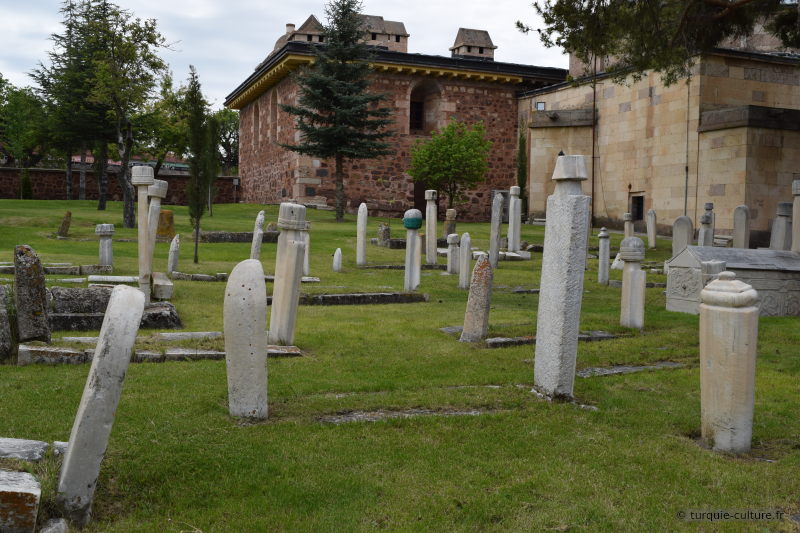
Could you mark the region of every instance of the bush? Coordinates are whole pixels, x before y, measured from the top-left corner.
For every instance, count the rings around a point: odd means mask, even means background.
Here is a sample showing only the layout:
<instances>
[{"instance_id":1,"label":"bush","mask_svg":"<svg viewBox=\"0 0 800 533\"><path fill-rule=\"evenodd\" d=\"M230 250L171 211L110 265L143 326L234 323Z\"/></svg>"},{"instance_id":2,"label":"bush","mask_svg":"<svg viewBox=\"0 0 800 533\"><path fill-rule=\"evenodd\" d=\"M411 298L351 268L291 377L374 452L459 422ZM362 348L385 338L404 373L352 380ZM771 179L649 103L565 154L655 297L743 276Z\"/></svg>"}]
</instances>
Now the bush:
<instances>
[{"instance_id":1,"label":"bush","mask_svg":"<svg viewBox=\"0 0 800 533\"><path fill-rule=\"evenodd\" d=\"M20 199L32 199L33 197L32 184L29 172L27 168L22 170L21 174L20 189Z\"/></svg>"}]
</instances>

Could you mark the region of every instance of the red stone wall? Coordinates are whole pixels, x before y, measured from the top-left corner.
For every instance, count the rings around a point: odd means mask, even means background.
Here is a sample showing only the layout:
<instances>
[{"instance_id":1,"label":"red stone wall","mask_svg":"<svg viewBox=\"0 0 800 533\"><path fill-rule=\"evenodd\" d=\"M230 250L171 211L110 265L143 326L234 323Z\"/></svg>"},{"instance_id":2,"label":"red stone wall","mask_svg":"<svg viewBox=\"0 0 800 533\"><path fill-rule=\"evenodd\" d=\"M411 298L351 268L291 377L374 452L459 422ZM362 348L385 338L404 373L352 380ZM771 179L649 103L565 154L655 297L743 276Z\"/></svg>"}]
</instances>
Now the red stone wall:
<instances>
[{"instance_id":1,"label":"red stone wall","mask_svg":"<svg viewBox=\"0 0 800 533\"><path fill-rule=\"evenodd\" d=\"M468 193L466 202L457 206L460 220L489 220L491 204L490 193L492 189L506 189L516 184L515 163L518 111L514 85L401 74L382 74L374 79L371 89L388 95L385 105L395 110L393 128L397 134L391 141L395 151L393 155L372 160L357 160L347 164L345 186L348 209L353 211L363 200L370 206L370 214L399 217L414 204L414 183L405 172L410 164L410 152L415 140L428 137L409 133L408 117L411 91L421 83L427 84L435 93L433 106L426 103L426 113L432 113L437 127L443 127L451 117L469 123L484 121L488 138L493 142L486 181ZM282 110L272 111L276 98L279 103L294 103L297 91L292 78L286 78L241 110L240 143L240 171L242 176L243 202L271 203L293 199L301 202L334 204L333 162L317 160L286 151L275 144L275 137L280 142L294 142L293 117ZM255 120L256 109L258 113L259 134L256 143ZM442 199L439 206L442 213L446 207L446 200Z\"/></svg>"},{"instance_id":2,"label":"red stone wall","mask_svg":"<svg viewBox=\"0 0 800 533\"><path fill-rule=\"evenodd\" d=\"M63 200L67 198L65 171L57 169L29 169L33 194L33 199L48 200L55 199ZM163 204L185 205L186 199L185 192L189 177L185 175L162 175L158 177L168 182L168 190L167 197L163 200ZM16 168L0 167L0 199L19 198L20 169ZM236 202L241 201L241 190L234 192L233 177L218 177L214 185L216 189L214 203L233 203L236 196ZM108 199L115 201L122 200L122 190L115 174L108 174ZM97 200L99 194L97 182L92 171L86 171L86 197L90 200ZM75 170L72 175L72 199L78 199L79 171Z\"/></svg>"}]
</instances>

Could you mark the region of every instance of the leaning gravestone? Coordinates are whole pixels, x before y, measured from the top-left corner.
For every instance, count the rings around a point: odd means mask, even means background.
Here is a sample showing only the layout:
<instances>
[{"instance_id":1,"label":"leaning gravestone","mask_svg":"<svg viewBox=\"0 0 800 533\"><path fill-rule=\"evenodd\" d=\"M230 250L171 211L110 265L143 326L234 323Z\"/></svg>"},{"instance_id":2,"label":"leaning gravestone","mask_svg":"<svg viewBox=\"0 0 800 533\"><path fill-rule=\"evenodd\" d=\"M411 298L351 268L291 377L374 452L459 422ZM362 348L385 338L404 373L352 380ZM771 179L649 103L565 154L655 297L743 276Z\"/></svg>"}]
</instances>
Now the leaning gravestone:
<instances>
[{"instance_id":1,"label":"leaning gravestone","mask_svg":"<svg viewBox=\"0 0 800 533\"><path fill-rule=\"evenodd\" d=\"M552 179L556 182L555 191L547 200L547 217L541 275L534 368L534 385L544 396L572 398L576 364L579 321L581 308L588 236L589 196L582 193L581 182L587 179L585 156L558 156Z\"/></svg>"},{"instance_id":2,"label":"leaning gravestone","mask_svg":"<svg viewBox=\"0 0 800 533\"><path fill-rule=\"evenodd\" d=\"M67 211L64 216L57 232L58 237L67 237L68 235L71 223L71 218L72 214L71 211Z\"/></svg>"},{"instance_id":3,"label":"leaning gravestone","mask_svg":"<svg viewBox=\"0 0 800 533\"><path fill-rule=\"evenodd\" d=\"M153 270L153 258L155 249L157 234L157 226L160 218L161 202L167 196L168 183L163 180L155 179L153 184L148 187L149 204L148 213L148 255L149 265L148 269L152 274Z\"/></svg>"},{"instance_id":4,"label":"leaning gravestone","mask_svg":"<svg viewBox=\"0 0 800 533\"><path fill-rule=\"evenodd\" d=\"M493 278L493 270L486 254L481 254L476 263L472 275L465 315L463 330L459 341L464 342L477 342L484 338L488 332L489 316L491 301L491 294Z\"/></svg>"},{"instance_id":5,"label":"leaning gravestone","mask_svg":"<svg viewBox=\"0 0 800 533\"><path fill-rule=\"evenodd\" d=\"M224 325L229 411L231 416L258 419L266 419L268 415L267 388L267 365L268 342L265 330L267 302L265 278L261 262L256 259L249 259L238 264L230 274L226 287L224 303Z\"/></svg>"},{"instance_id":6,"label":"leaning gravestone","mask_svg":"<svg viewBox=\"0 0 800 533\"><path fill-rule=\"evenodd\" d=\"M276 254L275 279L270 320L270 343L282 345L292 345L294 340L294 330L305 254L306 210L305 206L291 203L280 203L278 225L281 230Z\"/></svg>"},{"instance_id":7,"label":"leaning gravestone","mask_svg":"<svg viewBox=\"0 0 800 533\"><path fill-rule=\"evenodd\" d=\"M749 208L745 205L741 205L734 208L733 223L733 240L732 244L733 248L749 248L750 232L750 215Z\"/></svg>"},{"instance_id":8,"label":"leaning gravestone","mask_svg":"<svg viewBox=\"0 0 800 533\"><path fill-rule=\"evenodd\" d=\"M693 240L694 234L693 221L687 216L681 216L676 218L673 224L672 235L672 255L673 257L684 250L687 246L691 244Z\"/></svg>"},{"instance_id":9,"label":"leaning gravestone","mask_svg":"<svg viewBox=\"0 0 800 533\"><path fill-rule=\"evenodd\" d=\"M131 354L145 305L145 297L139 290L126 286L116 286L112 292L95 349L89 374L71 433L67 450L63 460L57 487L56 503L66 517L79 528L85 527L91 517L91 509L100 468L108 443Z\"/></svg>"},{"instance_id":10,"label":"leaning gravestone","mask_svg":"<svg viewBox=\"0 0 800 533\"><path fill-rule=\"evenodd\" d=\"M251 246L250 259L260 259L260 253L263 240L264 212L262 209L257 215L254 225L253 236Z\"/></svg>"},{"instance_id":11,"label":"leaning gravestone","mask_svg":"<svg viewBox=\"0 0 800 533\"><path fill-rule=\"evenodd\" d=\"M23 342L37 340L50 342L50 328L49 323L44 269L36 253L28 245L17 245L15 249L14 259L15 263L15 298L17 314L18 332L18 341Z\"/></svg>"},{"instance_id":12,"label":"leaning gravestone","mask_svg":"<svg viewBox=\"0 0 800 533\"><path fill-rule=\"evenodd\" d=\"M499 257L503 212L503 204L504 202L503 195L498 191L493 198L491 212L490 234L489 255L489 261L493 269L496 268L498 263Z\"/></svg>"}]
</instances>

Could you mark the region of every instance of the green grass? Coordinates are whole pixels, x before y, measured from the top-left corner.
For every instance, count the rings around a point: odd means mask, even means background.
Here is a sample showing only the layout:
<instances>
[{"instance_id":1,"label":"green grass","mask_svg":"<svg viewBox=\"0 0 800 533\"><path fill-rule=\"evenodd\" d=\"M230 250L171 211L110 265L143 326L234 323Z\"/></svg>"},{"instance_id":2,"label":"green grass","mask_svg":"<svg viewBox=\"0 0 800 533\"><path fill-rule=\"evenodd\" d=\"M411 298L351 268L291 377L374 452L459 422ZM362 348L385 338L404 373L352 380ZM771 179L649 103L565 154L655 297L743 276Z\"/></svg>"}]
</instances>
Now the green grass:
<instances>
[{"instance_id":1,"label":"green grass","mask_svg":"<svg viewBox=\"0 0 800 533\"><path fill-rule=\"evenodd\" d=\"M420 290L431 295L428 304L299 308L296 341L307 357L269 360L269 422L251 425L227 415L225 363L217 361L135 364L130 367L97 490L90 532L373 531L793 531L793 522L683 522L674 517L681 509L782 509L789 514L800 514L800 380L797 317L761 319L752 453L742 457L725 456L700 447L696 441L700 423L697 316L665 312L663 289L647 289L646 330L638 332L619 327L619 290L596 285L597 260L588 261L580 329L619 333L618 340L579 344L578 367L679 361L684 368L617 376L575 379L577 401L599 408L593 412L574 405L545 403L531 394L533 347L527 346L493 350L459 343L437 329L462 323L467 293L456 288L458 278L424 270ZM135 230L121 229L121 204L111 203L107 212L97 212L91 202L4 201L0 202L0 261L11 261L14 244L29 243L46 262L94 263L97 251L93 225L103 222L117 223L117 238L135 239ZM89 366L70 366L0 367L0 436L67 441ZM303 284L304 293L402 290L403 271L358 269L355 265L355 216L337 225L331 212L307 211L312 224L311 273L323 279L320 284ZM496 274L491 314L491 335L535 335L537 295L511 293L511 287L538 287L541 253L531 261L502 263ZM174 302L188 330L222 330L223 283L177 282ZM205 273L228 272L249 254L249 244L200 244L200 264L194 266L186 208L175 207L175 220L183 239L180 271ZM480 409L480 416L433 416L331 425L318 421L322 416L349 411L409 409ZM220 205L202 224L206 230L249 231L261 205ZM53 457L34 467L5 461L0 466L33 469L44 478L43 515L51 512L58 461ZM136 242L114 242L115 274L136 274ZM368 246L368 260L374 264L402 263L404 251ZM469 231L476 247L488 246L488 224L458 224L458 232ZM51 238L67 208L73 212L72 241ZM543 227L525 225L521 237L531 243L543 243ZM274 271L275 244L264 244L262 258L266 273ZM331 273L331 256L338 246L344 251L344 272ZM646 260L662 261L669 256L670 242L664 239ZM168 244L158 244L155 269L164 269ZM277 219L277 206L267 206L267 220ZM394 236L403 236L400 222L393 221ZM370 218L370 237L382 219ZM206 341L209 347L223 348L222 341ZM664 281L664 276L648 274L648 281ZM612 233L612 246L618 245L622 235Z\"/></svg>"}]
</instances>

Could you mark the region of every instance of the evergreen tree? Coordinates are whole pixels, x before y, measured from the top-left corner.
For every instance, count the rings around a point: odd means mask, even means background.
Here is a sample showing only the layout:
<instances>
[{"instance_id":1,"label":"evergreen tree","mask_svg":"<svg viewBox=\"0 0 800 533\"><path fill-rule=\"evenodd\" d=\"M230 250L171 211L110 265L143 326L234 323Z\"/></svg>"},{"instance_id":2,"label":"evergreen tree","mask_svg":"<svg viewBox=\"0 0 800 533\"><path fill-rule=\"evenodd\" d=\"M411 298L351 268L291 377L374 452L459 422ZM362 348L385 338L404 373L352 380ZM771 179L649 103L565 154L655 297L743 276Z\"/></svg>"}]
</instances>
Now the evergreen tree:
<instances>
[{"instance_id":1,"label":"evergreen tree","mask_svg":"<svg viewBox=\"0 0 800 533\"><path fill-rule=\"evenodd\" d=\"M362 41L365 31L363 20L360 16L361 4L359 0L332 0L326 7L327 24L323 29L324 44L314 48L315 62L294 77L299 87L298 105L282 105L283 109L296 117L296 126L301 135L301 141L296 144L283 144L285 148L307 155L334 160L336 220L343 221L345 200L343 167L346 160L370 158L391 154L390 146L384 140L393 133L385 128L391 123L389 108L378 107L386 95L367 92L370 70L367 60L369 56L368 48Z\"/></svg>"},{"instance_id":2,"label":"evergreen tree","mask_svg":"<svg viewBox=\"0 0 800 533\"><path fill-rule=\"evenodd\" d=\"M527 213L528 198L526 192L528 165L526 136L527 126L523 121L519 129L518 146L516 159L517 167L517 184L520 188L521 210L523 214Z\"/></svg>"}]
</instances>

